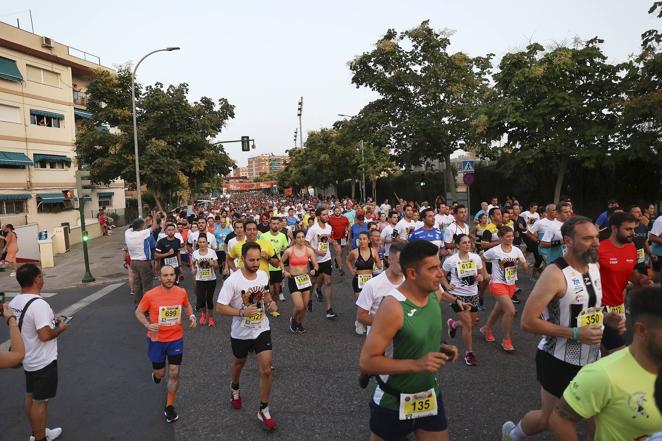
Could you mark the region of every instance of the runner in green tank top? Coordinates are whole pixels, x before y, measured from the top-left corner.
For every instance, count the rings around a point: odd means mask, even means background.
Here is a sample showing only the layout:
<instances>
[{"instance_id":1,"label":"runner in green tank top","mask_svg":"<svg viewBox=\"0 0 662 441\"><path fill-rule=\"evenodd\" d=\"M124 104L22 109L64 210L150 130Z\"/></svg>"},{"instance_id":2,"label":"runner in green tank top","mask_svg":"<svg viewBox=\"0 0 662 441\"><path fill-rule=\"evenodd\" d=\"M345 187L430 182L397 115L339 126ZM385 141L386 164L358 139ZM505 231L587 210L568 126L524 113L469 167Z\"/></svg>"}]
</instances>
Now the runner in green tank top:
<instances>
[{"instance_id":1,"label":"runner in green tank top","mask_svg":"<svg viewBox=\"0 0 662 441\"><path fill-rule=\"evenodd\" d=\"M418 440L449 440L447 424L437 378L437 371L447 363L458 359L458 349L454 346L440 343L442 333L440 300L456 301L456 298L440 290L441 272L437 246L425 240L416 240L407 244L401 252L400 263L406 279L401 286L385 296L374 318L372 328L361 351L360 366L362 373L370 375L379 375L378 385L370 404L371 410L370 424L372 441L389 440L400 440L413 431ZM459 307L471 307L460 302Z\"/></svg>"}]
</instances>

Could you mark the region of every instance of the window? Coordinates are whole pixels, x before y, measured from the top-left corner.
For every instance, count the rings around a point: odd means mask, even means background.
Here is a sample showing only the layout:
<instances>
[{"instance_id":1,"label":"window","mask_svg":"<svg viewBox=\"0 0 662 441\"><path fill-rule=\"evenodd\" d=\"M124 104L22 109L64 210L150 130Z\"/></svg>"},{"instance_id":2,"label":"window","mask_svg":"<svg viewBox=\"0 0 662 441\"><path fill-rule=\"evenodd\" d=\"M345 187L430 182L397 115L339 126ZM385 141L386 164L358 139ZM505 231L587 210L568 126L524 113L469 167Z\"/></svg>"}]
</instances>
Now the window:
<instances>
[{"instance_id":1,"label":"window","mask_svg":"<svg viewBox=\"0 0 662 441\"><path fill-rule=\"evenodd\" d=\"M60 76L58 73L47 70L33 66L27 64L27 79L31 81L52 86L56 87L60 87Z\"/></svg>"},{"instance_id":2,"label":"window","mask_svg":"<svg viewBox=\"0 0 662 441\"><path fill-rule=\"evenodd\" d=\"M51 116L39 115L32 113L31 112L30 119L31 124L41 126L48 127L61 128L61 119L57 118Z\"/></svg>"},{"instance_id":3,"label":"window","mask_svg":"<svg viewBox=\"0 0 662 441\"><path fill-rule=\"evenodd\" d=\"M68 162L62 161L37 161L39 162L35 162L35 168L42 169L62 169L69 168L70 164Z\"/></svg>"},{"instance_id":4,"label":"window","mask_svg":"<svg viewBox=\"0 0 662 441\"><path fill-rule=\"evenodd\" d=\"M64 202L56 203L45 203L38 201L38 213L56 213L60 212L74 209L72 200L65 200Z\"/></svg>"},{"instance_id":5,"label":"window","mask_svg":"<svg viewBox=\"0 0 662 441\"><path fill-rule=\"evenodd\" d=\"M27 212L26 205L26 200L2 200L0 203L0 215L20 214Z\"/></svg>"},{"instance_id":6,"label":"window","mask_svg":"<svg viewBox=\"0 0 662 441\"><path fill-rule=\"evenodd\" d=\"M103 208L104 207L109 208L107 207L112 207L112 196L108 197L99 197L99 205L98 203L99 208Z\"/></svg>"},{"instance_id":7,"label":"window","mask_svg":"<svg viewBox=\"0 0 662 441\"><path fill-rule=\"evenodd\" d=\"M3 121L15 123L20 123L20 115L19 108L17 107L1 104L0 105L0 121Z\"/></svg>"}]
</instances>

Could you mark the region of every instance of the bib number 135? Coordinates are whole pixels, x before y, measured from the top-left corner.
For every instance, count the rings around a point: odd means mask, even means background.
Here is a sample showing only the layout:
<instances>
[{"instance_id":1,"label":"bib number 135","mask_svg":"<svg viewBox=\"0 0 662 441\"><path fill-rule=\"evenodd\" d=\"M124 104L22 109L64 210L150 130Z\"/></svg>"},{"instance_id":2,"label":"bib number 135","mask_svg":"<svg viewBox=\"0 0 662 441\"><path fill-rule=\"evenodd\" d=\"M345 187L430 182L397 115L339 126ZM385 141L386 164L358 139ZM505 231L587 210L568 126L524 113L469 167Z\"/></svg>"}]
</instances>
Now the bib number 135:
<instances>
[{"instance_id":1,"label":"bib number 135","mask_svg":"<svg viewBox=\"0 0 662 441\"><path fill-rule=\"evenodd\" d=\"M433 387L432 389L420 393L412 394L400 394L400 399L399 420L409 420L428 416L437 415L438 411L436 395Z\"/></svg>"}]
</instances>

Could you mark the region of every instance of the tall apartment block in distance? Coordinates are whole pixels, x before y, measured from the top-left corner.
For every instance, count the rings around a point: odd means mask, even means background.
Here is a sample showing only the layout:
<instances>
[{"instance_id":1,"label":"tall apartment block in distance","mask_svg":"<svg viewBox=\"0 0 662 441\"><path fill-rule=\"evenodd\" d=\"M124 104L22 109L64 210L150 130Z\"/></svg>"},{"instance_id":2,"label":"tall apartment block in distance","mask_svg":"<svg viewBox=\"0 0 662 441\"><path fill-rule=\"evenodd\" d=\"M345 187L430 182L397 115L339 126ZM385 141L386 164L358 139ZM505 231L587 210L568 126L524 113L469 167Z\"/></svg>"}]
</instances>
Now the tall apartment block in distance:
<instances>
[{"instance_id":1,"label":"tall apartment block in distance","mask_svg":"<svg viewBox=\"0 0 662 441\"><path fill-rule=\"evenodd\" d=\"M247 175L250 180L254 180L265 174L274 174L284 169L288 159L288 155L261 154L261 155L248 158Z\"/></svg>"}]
</instances>

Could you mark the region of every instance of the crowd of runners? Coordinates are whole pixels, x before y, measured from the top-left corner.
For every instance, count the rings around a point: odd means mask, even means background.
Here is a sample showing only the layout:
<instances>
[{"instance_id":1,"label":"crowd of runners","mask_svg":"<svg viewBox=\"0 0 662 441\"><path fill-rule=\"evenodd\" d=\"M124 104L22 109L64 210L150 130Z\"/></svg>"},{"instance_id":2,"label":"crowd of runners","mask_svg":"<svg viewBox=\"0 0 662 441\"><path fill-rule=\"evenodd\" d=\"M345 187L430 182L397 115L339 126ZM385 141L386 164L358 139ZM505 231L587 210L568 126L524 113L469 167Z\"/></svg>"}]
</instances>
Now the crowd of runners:
<instances>
[{"instance_id":1,"label":"crowd of runners","mask_svg":"<svg viewBox=\"0 0 662 441\"><path fill-rule=\"evenodd\" d=\"M656 218L653 204L637 203L623 207L613 199L595 221L576 213L571 201L543 205L531 202L525 206L513 199L484 201L478 213L470 213L465 205L437 200L432 203L401 200L359 203L349 199L284 197L249 192L136 220L126 232L126 260L138 321L146 327L149 359L153 366L152 379L157 384L167 377L166 422L178 420L174 405L183 353L183 317L190 327L216 325L217 316L232 316L230 339L233 356L228 394L232 409L242 408L240 377L250 351L256 355L259 372L259 401L256 417L269 431L277 428L269 403L272 381L272 339L269 320L283 315L293 335L316 331L305 324L316 303L324 303L324 317L335 320L331 274L349 274L357 305L353 332L366 335L359 357L361 387L374 386L370 407L371 440L401 440L413 431L418 440L445 440L449 438L442 396L436 377L444 365L459 358L471 369L481 365L472 343L477 338L497 344L507 354L517 349L511 333L518 302L524 303L519 322L524 330L541 336L534 365L540 387L540 407L502 425L501 439L519 441L548 430L559 440L577 440L576 423L586 419L590 440L662 440L661 383L658 372L662 367L662 291L659 287L662 258L662 215ZM517 281L527 271L536 283L530 292L521 292ZM487 295L494 297L493 307L485 324L478 317ZM188 277L194 285L195 304L190 304L187 291L178 285ZM450 304L454 317L442 317L441 303Z\"/></svg>"}]
</instances>

